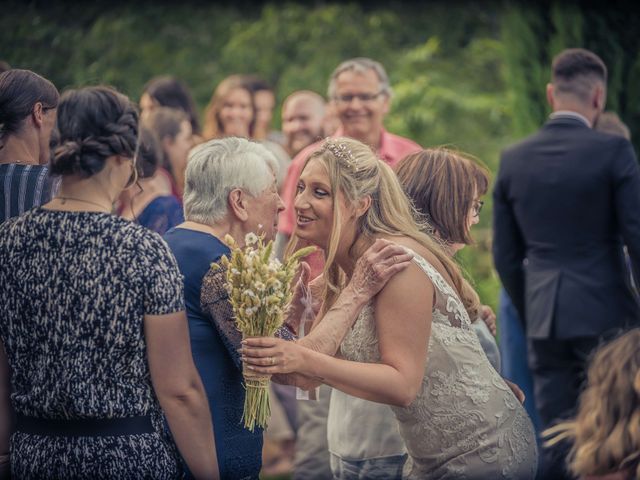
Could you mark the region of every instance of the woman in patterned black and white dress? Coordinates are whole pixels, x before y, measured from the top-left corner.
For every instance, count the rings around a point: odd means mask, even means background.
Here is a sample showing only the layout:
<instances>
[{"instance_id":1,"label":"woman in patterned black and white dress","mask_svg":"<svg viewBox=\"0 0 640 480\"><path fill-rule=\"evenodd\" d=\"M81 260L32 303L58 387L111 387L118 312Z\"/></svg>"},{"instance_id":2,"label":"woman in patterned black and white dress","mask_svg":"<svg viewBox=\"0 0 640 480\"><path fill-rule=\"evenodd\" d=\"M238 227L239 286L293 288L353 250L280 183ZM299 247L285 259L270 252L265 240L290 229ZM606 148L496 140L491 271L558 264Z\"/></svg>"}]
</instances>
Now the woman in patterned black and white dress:
<instances>
[{"instance_id":1,"label":"woman in patterned black and white dress","mask_svg":"<svg viewBox=\"0 0 640 480\"><path fill-rule=\"evenodd\" d=\"M139 117L129 99L107 87L90 87L65 93L58 107L60 146L56 149L52 172L63 176L59 194L48 203L0 225L0 281L4 295L0 307L0 426L8 426L11 406L18 420L10 440L11 471L15 478L181 478L182 471L176 444L193 474L200 479L218 477L211 420L204 391L191 356L180 272L167 246L157 234L111 214L113 203L123 189L135 179L135 154ZM8 427L0 430L0 452L5 452L9 442ZM173 437L164 428L163 409Z\"/></svg>"}]
</instances>

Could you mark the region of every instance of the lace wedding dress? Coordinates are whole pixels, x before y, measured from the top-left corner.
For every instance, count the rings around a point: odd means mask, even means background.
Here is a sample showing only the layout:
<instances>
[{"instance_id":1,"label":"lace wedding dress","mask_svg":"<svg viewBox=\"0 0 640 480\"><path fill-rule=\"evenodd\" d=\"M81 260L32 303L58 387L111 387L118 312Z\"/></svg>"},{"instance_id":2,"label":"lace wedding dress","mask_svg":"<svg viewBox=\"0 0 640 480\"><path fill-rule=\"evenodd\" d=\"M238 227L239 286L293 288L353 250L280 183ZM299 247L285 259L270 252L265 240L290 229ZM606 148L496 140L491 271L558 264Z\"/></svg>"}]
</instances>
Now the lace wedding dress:
<instances>
[{"instance_id":1,"label":"lace wedding dress","mask_svg":"<svg viewBox=\"0 0 640 480\"><path fill-rule=\"evenodd\" d=\"M490 364L471 326L468 315L456 293L433 266L412 251L415 261L433 283L436 293L426 366L421 388L415 401L407 408L391 407L395 414L410 457L404 469L403 477L414 479L534 479L537 466L537 450L534 430L528 415L511 390ZM370 303L361 313L341 346L341 352L345 359L361 362L378 363L380 359L373 307Z\"/></svg>"}]
</instances>

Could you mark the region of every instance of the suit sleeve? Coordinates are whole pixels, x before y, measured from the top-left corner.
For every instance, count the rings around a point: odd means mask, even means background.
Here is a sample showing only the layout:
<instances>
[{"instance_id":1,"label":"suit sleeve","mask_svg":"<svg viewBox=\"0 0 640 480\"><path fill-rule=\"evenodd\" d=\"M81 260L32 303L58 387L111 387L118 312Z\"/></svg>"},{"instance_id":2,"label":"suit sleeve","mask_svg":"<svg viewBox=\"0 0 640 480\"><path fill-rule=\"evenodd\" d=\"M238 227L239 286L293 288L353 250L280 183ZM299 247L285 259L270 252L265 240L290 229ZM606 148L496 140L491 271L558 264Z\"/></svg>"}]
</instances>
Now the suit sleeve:
<instances>
[{"instance_id":1,"label":"suit sleeve","mask_svg":"<svg viewBox=\"0 0 640 480\"><path fill-rule=\"evenodd\" d=\"M506 177L503 156L494 189L493 196L493 217L494 221L493 230L494 234L493 241L493 251L495 266L504 287L512 301L522 321L525 322L525 302L523 261L525 257L525 245L523 237L515 217L512 204L508 194L508 181Z\"/></svg>"},{"instance_id":2,"label":"suit sleeve","mask_svg":"<svg viewBox=\"0 0 640 480\"><path fill-rule=\"evenodd\" d=\"M623 239L628 248L633 274L637 285L640 277L640 169L631 143L624 139L613 161L614 194L616 214Z\"/></svg>"}]
</instances>

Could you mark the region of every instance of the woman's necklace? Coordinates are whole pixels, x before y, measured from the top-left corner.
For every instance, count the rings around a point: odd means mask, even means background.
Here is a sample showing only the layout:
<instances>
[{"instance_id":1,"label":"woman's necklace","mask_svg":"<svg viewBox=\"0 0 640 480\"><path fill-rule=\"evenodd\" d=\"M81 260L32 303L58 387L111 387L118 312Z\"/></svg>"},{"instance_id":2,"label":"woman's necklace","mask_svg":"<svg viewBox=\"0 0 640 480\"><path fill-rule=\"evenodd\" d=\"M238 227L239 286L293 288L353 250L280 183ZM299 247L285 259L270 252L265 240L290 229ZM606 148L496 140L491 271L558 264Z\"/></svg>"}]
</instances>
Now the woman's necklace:
<instances>
[{"instance_id":1,"label":"woman's necklace","mask_svg":"<svg viewBox=\"0 0 640 480\"><path fill-rule=\"evenodd\" d=\"M28 160L23 160L19 158L18 159L6 160L0 160L0 164L14 164L22 166L35 165L40 164L36 161Z\"/></svg>"},{"instance_id":2,"label":"woman's necklace","mask_svg":"<svg viewBox=\"0 0 640 480\"><path fill-rule=\"evenodd\" d=\"M61 204L65 205L67 201L74 201L93 205L98 207L105 211L106 213L110 213L112 209L111 207L105 207L104 205L88 200L79 198L64 196L57 196L56 199L60 200Z\"/></svg>"}]
</instances>

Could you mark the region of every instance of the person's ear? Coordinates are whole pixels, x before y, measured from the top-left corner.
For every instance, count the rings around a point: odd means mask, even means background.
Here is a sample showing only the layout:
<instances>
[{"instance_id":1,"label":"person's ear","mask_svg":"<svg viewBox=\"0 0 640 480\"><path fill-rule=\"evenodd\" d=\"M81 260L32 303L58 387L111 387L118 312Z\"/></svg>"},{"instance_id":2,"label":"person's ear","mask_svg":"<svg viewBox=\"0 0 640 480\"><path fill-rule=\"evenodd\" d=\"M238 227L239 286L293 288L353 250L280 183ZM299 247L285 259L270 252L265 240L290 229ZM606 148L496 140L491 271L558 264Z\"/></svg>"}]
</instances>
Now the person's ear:
<instances>
[{"instance_id":1,"label":"person's ear","mask_svg":"<svg viewBox=\"0 0 640 480\"><path fill-rule=\"evenodd\" d=\"M391 100L390 96L386 94L383 94L383 114L386 115L387 115L390 110Z\"/></svg>"},{"instance_id":2,"label":"person's ear","mask_svg":"<svg viewBox=\"0 0 640 480\"><path fill-rule=\"evenodd\" d=\"M593 103L593 108L599 111L604 111L606 100L606 90L604 86L599 84L594 88Z\"/></svg>"},{"instance_id":3,"label":"person's ear","mask_svg":"<svg viewBox=\"0 0 640 480\"><path fill-rule=\"evenodd\" d=\"M359 218L366 214L371 205L372 200L370 195L366 195L358 200L356 204L355 210L355 214L356 218Z\"/></svg>"},{"instance_id":4,"label":"person's ear","mask_svg":"<svg viewBox=\"0 0 640 480\"><path fill-rule=\"evenodd\" d=\"M555 102L554 95L554 87L552 83L548 83L546 86L546 96L548 104L550 105L553 110L554 107L554 100Z\"/></svg>"},{"instance_id":5,"label":"person's ear","mask_svg":"<svg viewBox=\"0 0 640 480\"><path fill-rule=\"evenodd\" d=\"M44 119L44 115L45 111L44 110L41 102L36 102L33 108L32 114L32 118L34 123L37 127L41 127Z\"/></svg>"},{"instance_id":6,"label":"person's ear","mask_svg":"<svg viewBox=\"0 0 640 480\"><path fill-rule=\"evenodd\" d=\"M244 193L241 189L234 189L229 193L228 198L228 205L229 211L239 220L243 222L248 220L249 214L248 216L246 197Z\"/></svg>"}]
</instances>

